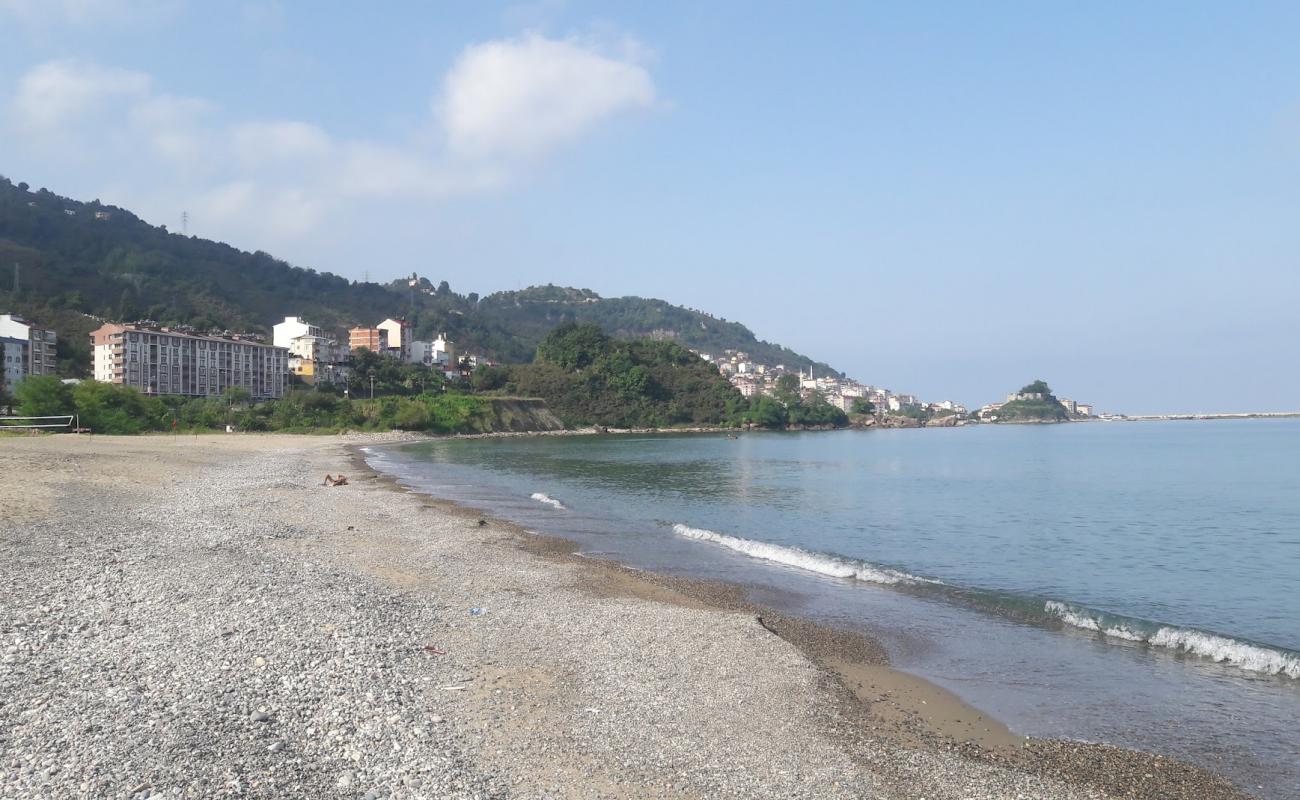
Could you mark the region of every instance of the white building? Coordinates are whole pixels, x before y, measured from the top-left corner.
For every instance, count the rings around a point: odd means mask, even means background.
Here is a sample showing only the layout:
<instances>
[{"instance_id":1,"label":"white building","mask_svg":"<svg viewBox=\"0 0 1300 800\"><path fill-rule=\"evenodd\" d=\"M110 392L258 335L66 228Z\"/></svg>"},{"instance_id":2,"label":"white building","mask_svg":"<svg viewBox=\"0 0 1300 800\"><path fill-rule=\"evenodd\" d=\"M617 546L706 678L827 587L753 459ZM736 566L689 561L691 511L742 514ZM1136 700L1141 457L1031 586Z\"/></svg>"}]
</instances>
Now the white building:
<instances>
[{"instance_id":1,"label":"white building","mask_svg":"<svg viewBox=\"0 0 1300 800\"><path fill-rule=\"evenodd\" d=\"M299 317L290 317L286 316L283 322L272 326L274 346L289 349L293 339L304 336L315 337L324 337L324 333L320 327L311 324Z\"/></svg>"},{"instance_id":2,"label":"white building","mask_svg":"<svg viewBox=\"0 0 1300 800\"><path fill-rule=\"evenodd\" d=\"M7 313L0 315L0 337L19 339L27 343L26 350L26 375L51 375L57 372L57 358L56 354L57 336L54 331L38 328L28 320Z\"/></svg>"},{"instance_id":3,"label":"white building","mask_svg":"<svg viewBox=\"0 0 1300 800\"><path fill-rule=\"evenodd\" d=\"M94 379L103 382L131 386L147 394L163 395L216 396L233 387L243 387L255 399L272 399L282 397L288 382L288 350L253 339L236 336L210 336L137 324L108 324L91 333Z\"/></svg>"},{"instance_id":4,"label":"white building","mask_svg":"<svg viewBox=\"0 0 1300 800\"><path fill-rule=\"evenodd\" d=\"M288 349L289 353L288 362L289 371L309 384L328 383L336 383L346 380L349 371L347 361L350 354L349 346L321 336L303 335L290 340Z\"/></svg>"},{"instance_id":5,"label":"white building","mask_svg":"<svg viewBox=\"0 0 1300 800\"><path fill-rule=\"evenodd\" d=\"M14 388L28 375L28 368L27 341L12 337L0 337L0 385L8 392L12 394Z\"/></svg>"},{"instance_id":6,"label":"white building","mask_svg":"<svg viewBox=\"0 0 1300 800\"><path fill-rule=\"evenodd\" d=\"M406 361L410 359L411 335L411 329L408 323L401 319L389 318L378 324L375 328L386 334L387 348L387 355Z\"/></svg>"},{"instance_id":7,"label":"white building","mask_svg":"<svg viewBox=\"0 0 1300 800\"><path fill-rule=\"evenodd\" d=\"M275 346L289 350L288 363L289 371L309 384L339 382L347 378L346 362L350 354L350 347L325 336L322 328L311 324L299 317L286 317L284 321L273 326L273 341Z\"/></svg>"},{"instance_id":8,"label":"white building","mask_svg":"<svg viewBox=\"0 0 1300 800\"><path fill-rule=\"evenodd\" d=\"M448 339L446 334L442 333L435 339L431 341L414 341L410 343L408 359L409 363L419 363L428 366L445 369L455 369L459 364L454 343Z\"/></svg>"},{"instance_id":9,"label":"white building","mask_svg":"<svg viewBox=\"0 0 1300 800\"><path fill-rule=\"evenodd\" d=\"M827 402L831 405L846 413L850 413L853 411L855 402L860 398L842 394L835 394L827 397Z\"/></svg>"}]
</instances>

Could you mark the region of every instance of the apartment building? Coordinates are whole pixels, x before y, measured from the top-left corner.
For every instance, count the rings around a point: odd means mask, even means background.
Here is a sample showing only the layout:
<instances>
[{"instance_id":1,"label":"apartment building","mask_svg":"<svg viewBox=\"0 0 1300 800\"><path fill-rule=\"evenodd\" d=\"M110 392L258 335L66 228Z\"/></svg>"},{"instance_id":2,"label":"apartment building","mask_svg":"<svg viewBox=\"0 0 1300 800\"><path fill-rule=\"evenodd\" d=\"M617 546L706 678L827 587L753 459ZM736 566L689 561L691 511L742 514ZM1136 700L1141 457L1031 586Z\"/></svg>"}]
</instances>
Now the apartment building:
<instances>
[{"instance_id":1,"label":"apartment building","mask_svg":"<svg viewBox=\"0 0 1300 800\"><path fill-rule=\"evenodd\" d=\"M387 331L379 328L356 327L349 329L349 348L354 351L363 348L379 354L386 354L388 349L388 338Z\"/></svg>"},{"instance_id":2,"label":"apartment building","mask_svg":"<svg viewBox=\"0 0 1300 800\"><path fill-rule=\"evenodd\" d=\"M13 337L0 337L0 387L11 393L14 389L28 374L27 341Z\"/></svg>"},{"instance_id":3,"label":"apartment building","mask_svg":"<svg viewBox=\"0 0 1300 800\"><path fill-rule=\"evenodd\" d=\"M249 337L200 335L186 330L177 330L140 324L110 324L91 332L93 375L97 381L131 386L147 394L174 394L192 396L215 396L232 387L245 388L254 399L275 399L283 396L287 382L288 350Z\"/></svg>"},{"instance_id":4,"label":"apartment building","mask_svg":"<svg viewBox=\"0 0 1300 800\"><path fill-rule=\"evenodd\" d=\"M6 313L0 315L0 337L20 339L26 342L26 375L52 375L57 373L57 334L53 331L36 327L32 322L14 315Z\"/></svg>"},{"instance_id":5,"label":"apartment building","mask_svg":"<svg viewBox=\"0 0 1300 800\"><path fill-rule=\"evenodd\" d=\"M387 339L387 354L402 361L408 361L410 357L410 349L412 337L411 325L404 320L395 318L389 318L376 325L377 329L385 332Z\"/></svg>"},{"instance_id":6,"label":"apartment building","mask_svg":"<svg viewBox=\"0 0 1300 800\"><path fill-rule=\"evenodd\" d=\"M346 379L348 373L347 360L350 352L347 345L341 345L330 339L319 336L304 335L290 338L288 349L288 370L309 384L338 382Z\"/></svg>"},{"instance_id":7,"label":"apartment building","mask_svg":"<svg viewBox=\"0 0 1300 800\"><path fill-rule=\"evenodd\" d=\"M290 348L293 339L304 336L317 337L324 337L324 331L318 326L313 325L298 317L290 317L286 316L284 321L273 326L273 344L278 347Z\"/></svg>"},{"instance_id":8,"label":"apartment building","mask_svg":"<svg viewBox=\"0 0 1300 800\"><path fill-rule=\"evenodd\" d=\"M431 341L412 341L410 345L408 359L412 363L445 368L454 368L459 364L454 343L448 339L446 333L442 333L435 339Z\"/></svg>"},{"instance_id":9,"label":"apartment building","mask_svg":"<svg viewBox=\"0 0 1300 800\"><path fill-rule=\"evenodd\" d=\"M273 345L289 350L288 368L291 373L301 378L308 384L331 383L346 379L347 371L346 362L350 352L349 345L341 344L324 335L324 330L298 317L286 317L284 321L273 326Z\"/></svg>"}]
</instances>

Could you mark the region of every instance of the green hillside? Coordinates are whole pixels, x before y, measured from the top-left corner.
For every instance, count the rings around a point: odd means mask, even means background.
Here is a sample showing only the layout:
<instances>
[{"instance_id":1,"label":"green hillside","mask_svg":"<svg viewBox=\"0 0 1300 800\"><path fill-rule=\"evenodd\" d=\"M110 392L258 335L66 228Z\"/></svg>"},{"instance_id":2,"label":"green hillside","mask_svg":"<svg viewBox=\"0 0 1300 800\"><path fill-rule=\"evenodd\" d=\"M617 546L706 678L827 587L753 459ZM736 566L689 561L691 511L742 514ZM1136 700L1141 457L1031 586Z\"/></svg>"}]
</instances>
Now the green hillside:
<instances>
[{"instance_id":1,"label":"green hillside","mask_svg":"<svg viewBox=\"0 0 1300 800\"><path fill-rule=\"evenodd\" d=\"M1069 422L1070 414L1054 395L1046 381L1037 380L1021 388L1017 398L1002 405L993 415L994 421L1003 423L1018 422Z\"/></svg>"},{"instance_id":2,"label":"green hillside","mask_svg":"<svg viewBox=\"0 0 1300 800\"><path fill-rule=\"evenodd\" d=\"M337 332L351 325L376 322L388 316L404 316L421 339L445 330L462 348L511 363L528 362L546 333L563 321L591 322L618 337L663 339L708 352L738 349L763 362L833 371L829 366L756 338L745 326L661 301L632 297L605 299L589 291L548 286L485 296L456 294L447 282L400 279L386 285L356 281L291 265L264 252L248 253L222 243L172 233L162 226L152 226L126 210L92 202L75 201L0 178L0 310L25 314L60 333L60 368L67 375L84 375L90 366L87 334L105 320L151 319L164 324L188 324L202 330L240 330L265 333L286 315L300 315ZM18 291L14 291L14 264L20 269ZM392 273L406 272L395 264Z\"/></svg>"}]
</instances>

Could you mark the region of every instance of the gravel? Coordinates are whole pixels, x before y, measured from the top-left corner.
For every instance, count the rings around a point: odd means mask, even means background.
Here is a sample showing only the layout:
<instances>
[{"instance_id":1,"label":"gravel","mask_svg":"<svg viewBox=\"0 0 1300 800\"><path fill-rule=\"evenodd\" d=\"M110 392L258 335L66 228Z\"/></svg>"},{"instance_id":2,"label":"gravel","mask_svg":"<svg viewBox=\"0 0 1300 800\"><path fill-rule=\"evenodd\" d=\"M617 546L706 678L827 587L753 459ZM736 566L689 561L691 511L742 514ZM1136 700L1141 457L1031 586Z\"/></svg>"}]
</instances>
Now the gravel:
<instances>
[{"instance_id":1,"label":"gravel","mask_svg":"<svg viewBox=\"0 0 1300 800\"><path fill-rule=\"evenodd\" d=\"M516 797L1102 798L1098 791L949 754L904 748L842 729L861 724L817 667L790 643L771 635L750 615L583 591L580 565L558 563L522 551L516 535L495 522L430 506L354 470L336 440L247 437L229 446L220 439L58 441L53 438L3 452L7 472L51 489L49 507L0 520L0 798L125 797L491 798ZM349 487L320 487L325 471L352 476Z\"/></svg>"}]
</instances>

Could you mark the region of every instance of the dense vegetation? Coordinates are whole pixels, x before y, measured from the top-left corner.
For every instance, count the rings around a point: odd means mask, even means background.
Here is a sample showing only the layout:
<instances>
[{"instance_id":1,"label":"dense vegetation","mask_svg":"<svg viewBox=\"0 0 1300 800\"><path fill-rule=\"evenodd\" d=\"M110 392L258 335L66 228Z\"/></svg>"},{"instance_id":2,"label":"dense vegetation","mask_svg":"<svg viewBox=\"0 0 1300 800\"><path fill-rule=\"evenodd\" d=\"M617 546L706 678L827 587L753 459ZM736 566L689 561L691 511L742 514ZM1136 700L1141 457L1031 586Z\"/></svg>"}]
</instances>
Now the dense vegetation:
<instances>
[{"instance_id":1,"label":"dense vegetation","mask_svg":"<svg viewBox=\"0 0 1300 800\"><path fill-rule=\"evenodd\" d=\"M717 355L728 349L746 352L755 362L773 365L783 364L792 371L814 369L821 374L837 372L831 367L778 345L759 340L744 325L659 300L635 297L603 298L589 290L546 285L518 291L501 292L484 297L476 307L480 314L497 322L526 341L537 342L558 324L568 321L593 324L615 337L629 339L643 338L672 341L691 349Z\"/></svg>"},{"instance_id":2,"label":"dense vegetation","mask_svg":"<svg viewBox=\"0 0 1300 800\"><path fill-rule=\"evenodd\" d=\"M146 396L132 388L86 380L71 386L52 376L37 376L26 379L15 391L18 414L29 416L76 414L78 424L97 433L118 434L177 431L184 432L223 430L228 423L243 431L334 432L349 430L405 430L435 433L485 433L494 427L490 400L458 393L421 393L360 400L324 391L297 389L280 400L250 404L247 391L234 387L221 397L189 398L178 396Z\"/></svg>"},{"instance_id":3,"label":"dense vegetation","mask_svg":"<svg viewBox=\"0 0 1300 800\"><path fill-rule=\"evenodd\" d=\"M715 368L676 343L645 340L622 341L609 338L597 326L563 323L541 341L533 363L480 370L473 378L476 389L542 398L569 425L593 424L615 427L653 427L724 424L745 410L745 400Z\"/></svg>"},{"instance_id":4,"label":"dense vegetation","mask_svg":"<svg viewBox=\"0 0 1300 800\"><path fill-rule=\"evenodd\" d=\"M591 424L622 428L752 424L761 427L845 425L848 417L819 398L807 403L799 397L797 380L790 375L775 397L757 397L747 400L712 366L675 342L615 339L605 334L597 325L563 322L541 340L532 363L479 370L472 379L475 390L540 397L569 425Z\"/></svg>"},{"instance_id":5,"label":"dense vegetation","mask_svg":"<svg viewBox=\"0 0 1300 800\"><path fill-rule=\"evenodd\" d=\"M1015 399L1004 404L992 415L997 422L1062 422L1070 419L1069 413L1053 394L1048 384L1041 380L1037 380L1020 389L1019 395L1041 395L1037 398Z\"/></svg>"},{"instance_id":6,"label":"dense vegetation","mask_svg":"<svg viewBox=\"0 0 1300 800\"><path fill-rule=\"evenodd\" d=\"M299 315L336 332L355 324L373 324L388 316L404 315L418 338L429 338L445 330L463 351L478 352L504 362L527 362L546 333L564 321L593 322L620 337L662 339L714 353L733 347L762 362L832 372L830 367L758 339L744 326L657 300L634 298L603 299L589 291L549 286L479 297L454 293L446 280L435 285L426 279L401 279L386 285L355 281L290 265L263 252L247 253L221 243L181 235L148 224L128 211L94 202L82 203L0 178L0 309L24 314L59 333L60 374L84 377L90 364L87 334L105 320L151 319L164 324L187 324L201 330L241 330L265 333L286 315ZM15 286L13 265L20 266L21 279ZM108 219L95 219L96 211L109 214Z\"/></svg>"}]
</instances>

